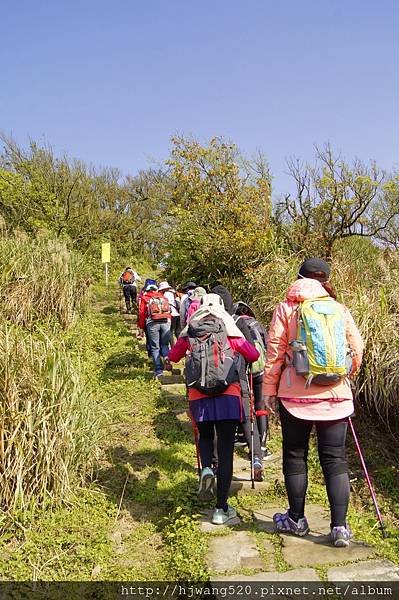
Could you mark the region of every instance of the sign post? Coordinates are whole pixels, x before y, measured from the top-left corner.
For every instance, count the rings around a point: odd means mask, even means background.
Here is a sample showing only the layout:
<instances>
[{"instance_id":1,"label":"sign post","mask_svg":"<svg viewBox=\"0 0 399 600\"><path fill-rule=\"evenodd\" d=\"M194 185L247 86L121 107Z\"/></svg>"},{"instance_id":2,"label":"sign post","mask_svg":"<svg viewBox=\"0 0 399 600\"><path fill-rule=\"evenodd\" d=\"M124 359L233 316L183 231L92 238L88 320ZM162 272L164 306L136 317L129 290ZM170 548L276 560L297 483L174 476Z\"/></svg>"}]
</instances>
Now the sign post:
<instances>
[{"instance_id":1,"label":"sign post","mask_svg":"<svg viewBox=\"0 0 399 600\"><path fill-rule=\"evenodd\" d=\"M110 243L102 243L102 263L105 264L105 280L107 288L108 286L108 277L109 273L108 272L108 268L110 261Z\"/></svg>"}]
</instances>

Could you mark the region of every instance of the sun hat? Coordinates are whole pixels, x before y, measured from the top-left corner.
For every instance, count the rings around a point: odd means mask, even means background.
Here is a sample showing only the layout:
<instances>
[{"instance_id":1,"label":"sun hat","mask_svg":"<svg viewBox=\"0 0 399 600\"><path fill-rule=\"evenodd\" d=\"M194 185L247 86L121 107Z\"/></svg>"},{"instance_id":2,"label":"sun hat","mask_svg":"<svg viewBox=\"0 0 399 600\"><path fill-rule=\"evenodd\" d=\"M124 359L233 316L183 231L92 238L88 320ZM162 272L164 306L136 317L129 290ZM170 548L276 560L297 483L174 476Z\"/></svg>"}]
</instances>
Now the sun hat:
<instances>
[{"instance_id":1,"label":"sun hat","mask_svg":"<svg viewBox=\"0 0 399 600\"><path fill-rule=\"evenodd\" d=\"M170 284L166 281L161 281L163 282L160 282L158 287L158 291L162 291L167 289L171 289L171 288Z\"/></svg>"},{"instance_id":2,"label":"sun hat","mask_svg":"<svg viewBox=\"0 0 399 600\"><path fill-rule=\"evenodd\" d=\"M192 289L194 289L198 286L197 285L196 283L192 281L187 281L182 288L183 292L184 291Z\"/></svg>"}]
</instances>

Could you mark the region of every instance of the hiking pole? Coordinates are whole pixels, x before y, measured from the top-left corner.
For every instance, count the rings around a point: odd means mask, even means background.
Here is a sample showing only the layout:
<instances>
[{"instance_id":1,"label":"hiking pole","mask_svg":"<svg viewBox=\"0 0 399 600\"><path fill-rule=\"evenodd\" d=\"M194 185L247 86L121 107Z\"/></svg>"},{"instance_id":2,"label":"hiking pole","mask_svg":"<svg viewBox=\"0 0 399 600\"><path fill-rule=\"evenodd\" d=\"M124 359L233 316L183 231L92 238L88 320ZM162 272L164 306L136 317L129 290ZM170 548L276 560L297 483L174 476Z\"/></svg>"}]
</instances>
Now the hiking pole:
<instances>
[{"instance_id":1,"label":"hiking pole","mask_svg":"<svg viewBox=\"0 0 399 600\"><path fill-rule=\"evenodd\" d=\"M198 476L200 479L201 475L201 464L199 448L199 433L198 428L194 420L191 410L188 410L193 430L195 444L196 452L197 466Z\"/></svg>"},{"instance_id":2,"label":"hiking pole","mask_svg":"<svg viewBox=\"0 0 399 600\"><path fill-rule=\"evenodd\" d=\"M367 484L369 488L374 505L376 514L381 528L382 536L384 539L387 538L387 533L385 529L385 525L382 518L378 505L376 497L371 481L365 462L363 456L359 442L354 428L351 417L348 418L348 419L351 430L355 444L356 450L360 460L362 468L366 478Z\"/></svg>"},{"instance_id":3,"label":"hiking pole","mask_svg":"<svg viewBox=\"0 0 399 600\"><path fill-rule=\"evenodd\" d=\"M255 489L255 485L254 462L254 410L253 387L253 382L252 373L250 369L248 369L249 373L249 378L247 372L247 378L249 386L250 411L251 427L251 449L250 447L251 455L251 489Z\"/></svg>"}]
</instances>

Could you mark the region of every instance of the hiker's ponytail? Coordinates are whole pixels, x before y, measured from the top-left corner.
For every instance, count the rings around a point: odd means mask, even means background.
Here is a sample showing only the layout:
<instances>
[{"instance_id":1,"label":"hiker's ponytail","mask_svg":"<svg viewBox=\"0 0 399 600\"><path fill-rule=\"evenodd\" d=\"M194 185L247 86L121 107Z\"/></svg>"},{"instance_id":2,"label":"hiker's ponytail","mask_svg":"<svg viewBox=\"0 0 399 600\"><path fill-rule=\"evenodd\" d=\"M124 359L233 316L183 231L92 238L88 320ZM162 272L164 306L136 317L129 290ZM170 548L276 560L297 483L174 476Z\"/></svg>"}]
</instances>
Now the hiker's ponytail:
<instances>
[{"instance_id":1,"label":"hiker's ponytail","mask_svg":"<svg viewBox=\"0 0 399 600\"><path fill-rule=\"evenodd\" d=\"M331 297L335 300L337 300L337 294L329 281L325 281L327 282L320 282L323 287Z\"/></svg>"}]
</instances>

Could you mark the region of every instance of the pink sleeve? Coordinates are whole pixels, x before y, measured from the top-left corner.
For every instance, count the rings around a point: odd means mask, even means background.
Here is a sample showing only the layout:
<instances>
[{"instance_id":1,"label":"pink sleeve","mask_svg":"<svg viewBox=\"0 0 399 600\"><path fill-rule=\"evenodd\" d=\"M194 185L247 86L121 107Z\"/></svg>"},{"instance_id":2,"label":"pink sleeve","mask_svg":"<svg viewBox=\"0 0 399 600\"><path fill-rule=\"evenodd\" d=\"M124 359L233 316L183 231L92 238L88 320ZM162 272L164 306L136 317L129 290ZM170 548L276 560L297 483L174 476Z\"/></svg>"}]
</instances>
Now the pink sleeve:
<instances>
[{"instance_id":1,"label":"pink sleeve","mask_svg":"<svg viewBox=\"0 0 399 600\"><path fill-rule=\"evenodd\" d=\"M364 348L364 343L360 333L355 323L351 314L348 309L344 306L345 312L345 320L346 336L348 343L353 355L352 360L353 367L351 373L352 374L356 373L360 368L362 361L363 354Z\"/></svg>"},{"instance_id":2,"label":"pink sleeve","mask_svg":"<svg viewBox=\"0 0 399 600\"><path fill-rule=\"evenodd\" d=\"M230 337L229 340L230 345L233 350L243 355L247 362L251 363L257 360L260 356L258 351L254 345L249 342L244 338L238 338Z\"/></svg>"},{"instance_id":3,"label":"pink sleeve","mask_svg":"<svg viewBox=\"0 0 399 600\"><path fill-rule=\"evenodd\" d=\"M182 337L179 337L175 344L168 354L168 359L173 362L177 362L183 358L189 348L188 338L186 336Z\"/></svg>"},{"instance_id":4,"label":"pink sleeve","mask_svg":"<svg viewBox=\"0 0 399 600\"><path fill-rule=\"evenodd\" d=\"M269 330L269 336L267 346L267 352L266 363L264 372L263 387L263 394L271 396L276 395L282 370L284 365L288 346L288 326L287 315L284 307L284 303L280 303L276 308L274 312Z\"/></svg>"}]
</instances>

